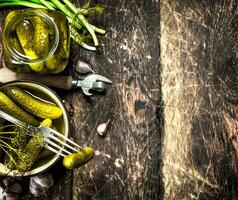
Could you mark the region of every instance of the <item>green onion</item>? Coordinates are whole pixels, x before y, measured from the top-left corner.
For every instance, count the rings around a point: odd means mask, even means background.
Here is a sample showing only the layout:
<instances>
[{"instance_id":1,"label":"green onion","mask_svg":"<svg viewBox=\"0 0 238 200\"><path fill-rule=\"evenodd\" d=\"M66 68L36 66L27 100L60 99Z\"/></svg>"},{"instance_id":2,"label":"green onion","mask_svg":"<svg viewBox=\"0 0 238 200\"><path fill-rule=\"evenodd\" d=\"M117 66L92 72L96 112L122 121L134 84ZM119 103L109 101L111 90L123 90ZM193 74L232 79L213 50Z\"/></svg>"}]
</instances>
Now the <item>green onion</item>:
<instances>
[{"instance_id":1,"label":"green onion","mask_svg":"<svg viewBox=\"0 0 238 200\"><path fill-rule=\"evenodd\" d=\"M54 9L53 5L50 5L49 2L48 2L44 0L39 0L39 2L43 4L43 5L49 9Z\"/></svg>"},{"instance_id":2,"label":"green onion","mask_svg":"<svg viewBox=\"0 0 238 200\"><path fill-rule=\"evenodd\" d=\"M34 8L44 8L46 7L39 4L34 3L26 1L5 1L5 3L0 3L0 8L12 6L24 6Z\"/></svg>"}]
</instances>

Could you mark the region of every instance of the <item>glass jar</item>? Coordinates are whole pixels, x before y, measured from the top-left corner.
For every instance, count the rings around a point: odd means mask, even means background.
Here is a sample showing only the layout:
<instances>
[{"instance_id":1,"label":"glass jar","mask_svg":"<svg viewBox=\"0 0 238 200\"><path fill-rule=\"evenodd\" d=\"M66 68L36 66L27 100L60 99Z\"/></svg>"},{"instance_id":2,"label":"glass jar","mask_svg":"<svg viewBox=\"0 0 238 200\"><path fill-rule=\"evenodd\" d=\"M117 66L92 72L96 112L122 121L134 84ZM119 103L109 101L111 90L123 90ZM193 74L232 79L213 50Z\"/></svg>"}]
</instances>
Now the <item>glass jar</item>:
<instances>
[{"instance_id":1,"label":"glass jar","mask_svg":"<svg viewBox=\"0 0 238 200\"><path fill-rule=\"evenodd\" d=\"M3 48L4 60L6 67L16 72L25 73L33 72L43 74L55 74L64 70L68 63L70 47L70 38L68 21L64 14L58 11L42 9L25 9L23 10L17 10L9 13L6 18L2 40Z\"/></svg>"}]
</instances>

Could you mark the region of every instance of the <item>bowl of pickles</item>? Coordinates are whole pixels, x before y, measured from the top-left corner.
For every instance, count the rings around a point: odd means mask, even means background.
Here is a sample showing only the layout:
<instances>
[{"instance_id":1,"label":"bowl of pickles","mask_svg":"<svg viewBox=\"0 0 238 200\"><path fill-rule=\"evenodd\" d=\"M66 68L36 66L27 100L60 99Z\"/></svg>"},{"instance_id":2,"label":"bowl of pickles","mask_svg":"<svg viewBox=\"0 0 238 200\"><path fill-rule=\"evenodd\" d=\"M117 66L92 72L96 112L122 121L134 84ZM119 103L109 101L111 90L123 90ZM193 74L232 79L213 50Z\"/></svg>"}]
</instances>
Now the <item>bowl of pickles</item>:
<instances>
[{"instance_id":1,"label":"bowl of pickles","mask_svg":"<svg viewBox=\"0 0 238 200\"><path fill-rule=\"evenodd\" d=\"M57 131L67 137L69 133L69 121L67 113L61 100L51 89L39 83L27 81L15 81L0 86L0 110L29 125L32 125L37 127L42 126L47 126ZM47 150L43 146L44 141L42 136L29 134L28 131L20 127L10 123L0 117L0 175L17 176L28 176L38 174L48 169L56 163L60 155Z\"/></svg>"}]
</instances>

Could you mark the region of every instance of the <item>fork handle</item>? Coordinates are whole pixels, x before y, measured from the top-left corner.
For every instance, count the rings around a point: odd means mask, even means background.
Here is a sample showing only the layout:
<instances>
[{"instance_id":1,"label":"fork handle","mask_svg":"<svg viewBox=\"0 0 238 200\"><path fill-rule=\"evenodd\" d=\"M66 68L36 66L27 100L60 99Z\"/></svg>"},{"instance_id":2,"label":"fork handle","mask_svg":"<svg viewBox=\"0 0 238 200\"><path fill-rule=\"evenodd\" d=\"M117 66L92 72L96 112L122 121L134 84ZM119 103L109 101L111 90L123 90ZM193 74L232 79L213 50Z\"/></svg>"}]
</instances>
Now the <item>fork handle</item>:
<instances>
[{"instance_id":1,"label":"fork handle","mask_svg":"<svg viewBox=\"0 0 238 200\"><path fill-rule=\"evenodd\" d=\"M23 122L15 118L10 115L9 115L1 110L0 111L0 117L20 127L25 129L26 130L28 131L26 132L35 133L39 130L37 128L31 125L26 124Z\"/></svg>"},{"instance_id":2,"label":"fork handle","mask_svg":"<svg viewBox=\"0 0 238 200\"><path fill-rule=\"evenodd\" d=\"M1 110L0 111L0 117L16 125L25 129L28 129L28 125L13 117L9 115Z\"/></svg>"}]
</instances>

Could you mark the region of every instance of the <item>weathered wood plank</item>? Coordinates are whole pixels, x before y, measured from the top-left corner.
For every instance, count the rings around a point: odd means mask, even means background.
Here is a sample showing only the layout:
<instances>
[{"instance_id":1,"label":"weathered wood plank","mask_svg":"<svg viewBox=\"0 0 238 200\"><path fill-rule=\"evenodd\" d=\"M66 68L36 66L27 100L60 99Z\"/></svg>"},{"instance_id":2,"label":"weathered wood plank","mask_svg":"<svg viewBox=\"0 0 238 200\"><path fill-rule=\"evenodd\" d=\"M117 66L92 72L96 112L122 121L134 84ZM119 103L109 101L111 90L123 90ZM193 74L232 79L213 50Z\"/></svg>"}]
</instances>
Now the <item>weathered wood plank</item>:
<instances>
[{"instance_id":1,"label":"weathered wood plank","mask_svg":"<svg viewBox=\"0 0 238 200\"><path fill-rule=\"evenodd\" d=\"M159 61L159 3L155 1L90 1L93 3L97 3L105 7L105 13L102 19L98 18L94 18L94 23L102 25L107 31L107 35L101 38L103 49L102 55L92 53L87 54L83 51L74 52L75 56L79 53L78 57L89 61L97 72L108 77L114 81L113 86L108 88L107 93L103 96L95 96L89 99L85 98L79 91L70 97L77 110L74 117L76 124L76 133L75 137L79 143L83 144L87 141L90 145L94 146L97 151L97 155L87 166L74 171L74 180L73 195L74 199L158 199L160 187L159 169L160 165L159 159L160 153L160 141L161 137L155 122L155 113L158 100L160 96ZM99 138L96 132L97 125L110 119L112 119L110 130L106 139Z\"/></svg>"},{"instance_id":2,"label":"weathered wood plank","mask_svg":"<svg viewBox=\"0 0 238 200\"><path fill-rule=\"evenodd\" d=\"M232 199L236 192L237 178L235 178L232 154L233 152L228 131L223 117L224 113L228 113L229 118L233 118L230 114L232 105L237 104L238 96L237 84L238 84L237 64L231 64L229 59L237 57L237 53L238 49L237 42L238 31L237 26L237 2L233 1L195 1L162 1L161 6L161 50L162 84L163 97L165 105L165 123L163 165L164 163L163 172L165 188L164 199Z\"/></svg>"}]
</instances>

